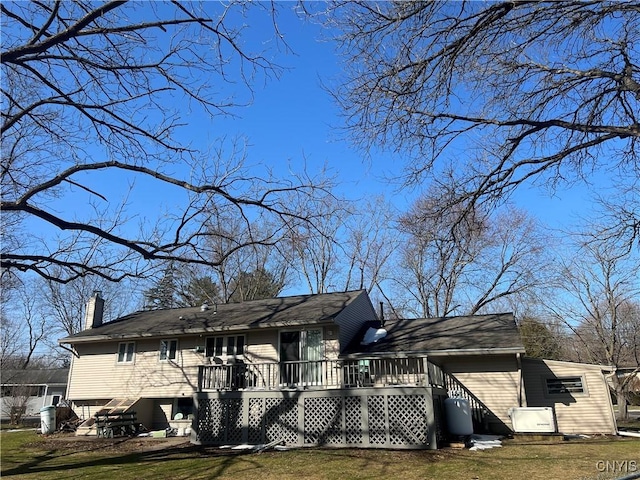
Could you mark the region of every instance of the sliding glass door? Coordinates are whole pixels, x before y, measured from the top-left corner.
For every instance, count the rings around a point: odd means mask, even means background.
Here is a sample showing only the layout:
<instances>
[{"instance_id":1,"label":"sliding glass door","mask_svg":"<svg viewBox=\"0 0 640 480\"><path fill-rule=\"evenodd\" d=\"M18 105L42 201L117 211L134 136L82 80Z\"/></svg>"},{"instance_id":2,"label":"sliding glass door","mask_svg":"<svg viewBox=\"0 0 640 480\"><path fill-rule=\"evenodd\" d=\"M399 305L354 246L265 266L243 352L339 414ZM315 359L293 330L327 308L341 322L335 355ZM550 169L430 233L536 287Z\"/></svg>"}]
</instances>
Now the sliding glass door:
<instances>
[{"instance_id":1,"label":"sliding glass door","mask_svg":"<svg viewBox=\"0 0 640 480\"><path fill-rule=\"evenodd\" d=\"M289 386L304 385L320 385L322 382L322 368L323 352L322 329L307 329L309 330L289 331L280 331L280 357L281 383Z\"/></svg>"}]
</instances>

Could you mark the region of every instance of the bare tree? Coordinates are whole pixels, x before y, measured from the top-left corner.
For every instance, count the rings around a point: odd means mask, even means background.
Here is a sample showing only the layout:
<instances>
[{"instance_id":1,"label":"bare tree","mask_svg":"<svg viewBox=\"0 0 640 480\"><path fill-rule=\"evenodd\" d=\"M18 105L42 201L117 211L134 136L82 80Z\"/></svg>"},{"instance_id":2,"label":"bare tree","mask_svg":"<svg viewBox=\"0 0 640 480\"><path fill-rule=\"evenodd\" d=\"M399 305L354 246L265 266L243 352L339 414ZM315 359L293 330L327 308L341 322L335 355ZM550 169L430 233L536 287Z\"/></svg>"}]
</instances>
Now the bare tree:
<instances>
[{"instance_id":1,"label":"bare tree","mask_svg":"<svg viewBox=\"0 0 640 480\"><path fill-rule=\"evenodd\" d=\"M453 215L441 213L438 194L421 197L405 215L401 216L398 223L399 229L405 238L401 249L400 270L404 273L398 275L397 281L403 290L412 296L415 307L409 307L412 314L425 317L436 317L449 315L462 306L456 303L455 295L457 286L466 266L470 263L476 254L473 244L483 233L485 226L483 216L469 213L460 221L457 213ZM451 229L455 224L455 232L451 235Z\"/></svg>"},{"instance_id":2,"label":"bare tree","mask_svg":"<svg viewBox=\"0 0 640 480\"><path fill-rule=\"evenodd\" d=\"M244 41L244 30L249 28L243 16L248 8L264 10L262 17L271 28L275 42L256 42L253 49L275 44L285 45L275 23L276 5L244 2L192 4L175 1L159 3L58 1L2 3L2 151L1 190L4 227L1 262L3 269L33 272L49 280L67 282L88 274L115 281L142 273L149 260L210 265L214 262L203 250L202 238L210 234L202 228L208 213L220 205L235 209L235 215L243 219L262 214L281 224L306 219L283 200L291 194L311 195L325 185L315 179L294 177L281 182L262 172L250 174L244 164L245 152L204 151L180 133L190 116L207 118L228 113L251 100L252 87L281 71L263 51L252 52ZM150 190L167 188L172 198L184 199L183 208L149 218L138 228L134 222L148 212L130 212L135 203L104 192L106 183L127 184L151 182ZM50 203L79 195L89 208L87 213L59 211ZM33 231L46 231L39 238Z\"/></svg>"},{"instance_id":3,"label":"bare tree","mask_svg":"<svg viewBox=\"0 0 640 480\"><path fill-rule=\"evenodd\" d=\"M26 369L32 361L37 359L37 350L43 346L47 333L47 318L45 312L42 308L42 297L34 293L34 282L25 283L21 282L14 286L12 298L3 303L2 307L0 341L0 365L3 370L7 368L18 369Z\"/></svg>"},{"instance_id":4,"label":"bare tree","mask_svg":"<svg viewBox=\"0 0 640 480\"><path fill-rule=\"evenodd\" d=\"M11 386L3 387L2 396L2 412L5 416L10 418L10 424L15 425L21 424L22 419L25 414L31 396L38 393L33 390L39 388L28 385L21 384L19 378L15 378L7 381L3 378L3 383L11 383Z\"/></svg>"},{"instance_id":5,"label":"bare tree","mask_svg":"<svg viewBox=\"0 0 640 480\"><path fill-rule=\"evenodd\" d=\"M345 226L352 214L351 205L346 201L331 195L327 195L322 198L308 200L300 208L317 213L318 219L313 225L303 222L297 222L287 233L287 241L292 253L292 260L299 272L301 278L306 284L311 293L324 293L332 291L339 291L343 282L341 276L343 274L342 263L343 258L340 243Z\"/></svg>"},{"instance_id":6,"label":"bare tree","mask_svg":"<svg viewBox=\"0 0 640 480\"><path fill-rule=\"evenodd\" d=\"M247 223L228 212L218 210L208 218L208 228L213 233L208 240L208 249L211 253L214 266L211 270L212 278L219 290L217 301L224 303L257 298L274 291L276 296L287 283L290 266L290 260L286 252L287 234L289 227L282 229L281 225L257 219ZM265 287L267 278L272 279L271 287L279 286L273 290ZM307 212L308 218L315 218L314 212Z\"/></svg>"},{"instance_id":7,"label":"bare tree","mask_svg":"<svg viewBox=\"0 0 640 480\"><path fill-rule=\"evenodd\" d=\"M346 269L345 290L364 289L371 293L376 289L380 289L380 293L384 298L383 285L389 276L388 268L399 244L399 240L394 228L394 215L389 206L381 196L360 202L346 225L346 239L342 243L342 249L344 253Z\"/></svg>"},{"instance_id":8,"label":"bare tree","mask_svg":"<svg viewBox=\"0 0 640 480\"><path fill-rule=\"evenodd\" d=\"M617 172L628 180L640 177L638 150L640 99L640 66L638 61L640 40L640 6L636 0L583 2L527 1L484 2L381 2L355 1L333 2L328 17L341 31L340 41L345 58L346 80L336 95L342 104L351 136L364 148L380 146L410 155L405 180L411 183L421 181L425 175L439 176L444 164L454 163L460 173L460 201L501 201L525 181L547 182L551 186L588 180L594 171ZM612 223L611 228L627 225ZM633 227L637 233L637 216Z\"/></svg>"},{"instance_id":9,"label":"bare tree","mask_svg":"<svg viewBox=\"0 0 640 480\"><path fill-rule=\"evenodd\" d=\"M617 368L633 365L638 365L637 361L640 356L640 338L637 333L640 329L640 306L637 301L640 295L640 260L634 251L625 253L618 243L600 242L592 237L598 233L589 228L589 233L582 237L580 248L572 258L564 260L558 273L558 286L562 294L550 306L557 319L563 322L575 337L576 351L582 361L607 365ZM634 378L633 374L627 377L614 376L613 381L621 418L627 418L626 398L629 382Z\"/></svg>"},{"instance_id":10,"label":"bare tree","mask_svg":"<svg viewBox=\"0 0 640 480\"><path fill-rule=\"evenodd\" d=\"M601 217L597 220L599 225L597 238L601 241L612 242L620 245L622 249L628 252L633 248L634 244L640 244L640 176L630 182L621 179L615 183L615 190L605 195L600 195L597 200L599 207L597 214Z\"/></svg>"},{"instance_id":11,"label":"bare tree","mask_svg":"<svg viewBox=\"0 0 640 480\"><path fill-rule=\"evenodd\" d=\"M443 208L448 202L449 193L441 188L434 187L414 204L410 210L400 218L398 225L403 236L399 269L396 274L401 290L411 295L405 308L409 308L413 314L429 317L447 316L454 313L475 314L485 311L499 302L532 294L541 284L545 261L544 248L547 244L536 223L522 211L510 207L492 216L481 208L460 204L457 209Z\"/></svg>"},{"instance_id":12,"label":"bare tree","mask_svg":"<svg viewBox=\"0 0 640 480\"><path fill-rule=\"evenodd\" d=\"M34 294L42 296L42 303L48 307L44 310L48 317L48 323L51 333L60 334L64 336L72 335L79 332L85 328L84 321L85 308L88 300L94 292L99 291L105 301L103 315L105 322L119 317L133 310L133 299L131 295L130 286L110 282L99 276L87 275L66 283L48 280L42 280L40 288L36 287Z\"/></svg>"}]
</instances>

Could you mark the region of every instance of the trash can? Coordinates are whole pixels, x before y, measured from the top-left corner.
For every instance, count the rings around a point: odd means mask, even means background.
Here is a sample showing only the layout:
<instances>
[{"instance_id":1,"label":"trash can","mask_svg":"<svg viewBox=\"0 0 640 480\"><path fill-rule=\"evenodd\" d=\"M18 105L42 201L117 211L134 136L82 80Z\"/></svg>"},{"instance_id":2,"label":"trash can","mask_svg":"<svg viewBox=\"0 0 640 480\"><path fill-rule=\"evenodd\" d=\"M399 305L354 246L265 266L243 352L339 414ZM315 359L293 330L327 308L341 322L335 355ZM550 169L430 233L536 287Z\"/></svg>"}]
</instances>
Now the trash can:
<instances>
[{"instance_id":1,"label":"trash can","mask_svg":"<svg viewBox=\"0 0 640 480\"><path fill-rule=\"evenodd\" d=\"M41 410L40 408L41 426L41 434L51 434L55 432L56 422L56 408L54 405L44 406Z\"/></svg>"}]
</instances>

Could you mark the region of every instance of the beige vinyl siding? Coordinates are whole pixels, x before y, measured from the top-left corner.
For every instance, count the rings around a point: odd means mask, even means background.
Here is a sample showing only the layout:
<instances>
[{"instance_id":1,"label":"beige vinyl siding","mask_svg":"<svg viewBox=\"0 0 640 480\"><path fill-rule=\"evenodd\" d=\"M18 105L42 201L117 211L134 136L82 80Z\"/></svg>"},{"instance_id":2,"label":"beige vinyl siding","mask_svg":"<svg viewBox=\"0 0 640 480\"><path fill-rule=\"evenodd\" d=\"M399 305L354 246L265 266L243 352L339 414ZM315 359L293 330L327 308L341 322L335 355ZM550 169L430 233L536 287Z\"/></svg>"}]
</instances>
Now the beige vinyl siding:
<instances>
[{"instance_id":1,"label":"beige vinyl siding","mask_svg":"<svg viewBox=\"0 0 640 480\"><path fill-rule=\"evenodd\" d=\"M69 398L74 400L94 398L145 397L169 397L193 394L197 386L197 366L202 364L202 355L194 352L198 337L179 338L176 361L159 361L160 339L146 339L136 341L134 360L130 363L117 363L118 342L108 342L76 345L76 350L79 356L73 359L72 373L69 386Z\"/></svg>"},{"instance_id":2,"label":"beige vinyl siding","mask_svg":"<svg viewBox=\"0 0 640 480\"><path fill-rule=\"evenodd\" d=\"M247 334L246 344L245 360L249 363L253 363L278 362L278 330L272 329L264 330L252 331Z\"/></svg>"},{"instance_id":3,"label":"beige vinyl siding","mask_svg":"<svg viewBox=\"0 0 640 480\"><path fill-rule=\"evenodd\" d=\"M135 353L132 363L117 363L120 341L114 341L79 344L75 346L78 356L73 358L68 388L68 398L75 401L97 399L130 398L174 398L192 395L198 388L198 366L210 363L204 353L195 351L195 346L204 347L207 337L217 335L150 338L135 341ZM266 329L245 332L245 363L278 363L279 329ZM324 354L326 359L337 359L339 352L339 326L330 325L312 328L323 328ZM161 361L159 357L160 343L163 340L178 339L176 359L169 361ZM279 374L279 368L269 370L276 381ZM243 334L236 331L234 335Z\"/></svg>"},{"instance_id":4,"label":"beige vinyl siding","mask_svg":"<svg viewBox=\"0 0 640 480\"><path fill-rule=\"evenodd\" d=\"M444 357L437 358L437 362L442 365L445 372L451 374L469 390L489 410L488 421L490 430L499 433L505 433L511 430L511 421L508 413L510 408L519 406L519 397L520 373L515 355L508 355L474 356Z\"/></svg>"},{"instance_id":5,"label":"beige vinyl siding","mask_svg":"<svg viewBox=\"0 0 640 480\"><path fill-rule=\"evenodd\" d=\"M351 341L359 331L363 324L367 321L377 320L378 317L374 309L366 292L364 290L360 295L353 300L347 307L338 314L334 320L339 327L338 335L341 350L347 347Z\"/></svg>"},{"instance_id":6,"label":"beige vinyl siding","mask_svg":"<svg viewBox=\"0 0 640 480\"><path fill-rule=\"evenodd\" d=\"M538 407L554 407L558 431L562 433L603 434L615 434L616 428L609 391L600 366L556 361L532 359L523 359L523 375L526 392L527 406ZM576 377L582 378L584 393L573 393L551 394L547 392L546 379Z\"/></svg>"},{"instance_id":7,"label":"beige vinyl siding","mask_svg":"<svg viewBox=\"0 0 640 480\"><path fill-rule=\"evenodd\" d=\"M198 388L198 366L210 363L204 354L195 352L195 346L204 347L207 336L177 337L178 347L175 361L163 361L159 360L160 338L146 339L136 341L134 360L130 363L117 363L119 342L115 341L76 345L76 350L79 356L73 358L67 398L74 400L125 398L173 398L192 395ZM262 330L245 332L245 362L250 363L278 363L279 329ZM325 341L325 355L329 358L337 358L338 353L337 326L324 327ZM276 377L280 371L275 367L272 373Z\"/></svg>"}]
</instances>

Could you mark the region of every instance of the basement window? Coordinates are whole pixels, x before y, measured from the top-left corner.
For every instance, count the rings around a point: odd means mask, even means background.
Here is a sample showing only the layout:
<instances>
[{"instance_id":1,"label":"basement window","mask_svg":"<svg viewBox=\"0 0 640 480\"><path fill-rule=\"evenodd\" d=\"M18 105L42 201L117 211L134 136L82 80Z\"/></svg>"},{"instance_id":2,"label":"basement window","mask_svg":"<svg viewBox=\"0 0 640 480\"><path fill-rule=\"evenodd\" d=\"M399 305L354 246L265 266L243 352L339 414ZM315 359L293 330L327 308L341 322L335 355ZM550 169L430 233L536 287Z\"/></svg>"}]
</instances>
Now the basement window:
<instances>
[{"instance_id":1,"label":"basement window","mask_svg":"<svg viewBox=\"0 0 640 480\"><path fill-rule=\"evenodd\" d=\"M118 352L117 363L133 363L135 348L135 342L128 342L124 343L120 343L118 348Z\"/></svg>"},{"instance_id":2,"label":"basement window","mask_svg":"<svg viewBox=\"0 0 640 480\"><path fill-rule=\"evenodd\" d=\"M583 379L580 375L575 377L550 378L546 379L546 385L547 393L551 395L558 394L572 394L577 393L581 394L585 393Z\"/></svg>"}]
</instances>

